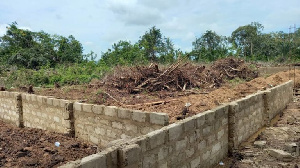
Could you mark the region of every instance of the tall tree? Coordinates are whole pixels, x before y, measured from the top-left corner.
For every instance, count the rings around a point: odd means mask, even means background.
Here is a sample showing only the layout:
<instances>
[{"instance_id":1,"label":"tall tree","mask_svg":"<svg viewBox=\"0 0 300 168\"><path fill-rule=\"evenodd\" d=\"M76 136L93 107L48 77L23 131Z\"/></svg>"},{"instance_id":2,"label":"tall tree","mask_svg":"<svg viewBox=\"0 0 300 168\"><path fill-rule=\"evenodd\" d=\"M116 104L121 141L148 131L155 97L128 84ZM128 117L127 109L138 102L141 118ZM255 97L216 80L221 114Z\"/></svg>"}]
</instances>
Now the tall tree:
<instances>
[{"instance_id":1,"label":"tall tree","mask_svg":"<svg viewBox=\"0 0 300 168\"><path fill-rule=\"evenodd\" d=\"M228 49L227 48L227 41L226 37L218 35L216 32L209 30L207 30L200 38L196 38L196 40L192 43L193 47L193 51L192 52L194 56L197 61L201 59L212 61L217 59L217 58L226 56L227 54Z\"/></svg>"},{"instance_id":2,"label":"tall tree","mask_svg":"<svg viewBox=\"0 0 300 168\"><path fill-rule=\"evenodd\" d=\"M259 49L260 38L262 33L263 27L264 29L263 25L257 22L251 22L253 23L243 26L241 26L238 28L233 32L232 31L231 40L232 44L237 50L238 54L242 54L245 57L254 55Z\"/></svg>"},{"instance_id":3,"label":"tall tree","mask_svg":"<svg viewBox=\"0 0 300 168\"><path fill-rule=\"evenodd\" d=\"M111 49L108 49L108 51L104 53L102 53L102 58L101 56L100 62L105 64L109 66L122 65L130 65L136 63L142 63L146 61L147 60L144 56L139 47L138 44L136 44L132 45L129 41L123 41L121 40L117 43L115 43L113 44Z\"/></svg>"},{"instance_id":4,"label":"tall tree","mask_svg":"<svg viewBox=\"0 0 300 168\"><path fill-rule=\"evenodd\" d=\"M19 29L16 22L12 22L7 29L6 33L0 39L0 62L3 64L10 64L22 67L38 69L39 67L47 64L54 65L58 63L68 63L81 62L83 59L82 51L83 51L81 43L72 36L66 37L56 35L52 36L42 31L40 32L34 32L27 30Z\"/></svg>"},{"instance_id":5,"label":"tall tree","mask_svg":"<svg viewBox=\"0 0 300 168\"><path fill-rule=\"evenodd\" d=\"M163 47L163 40L162 35L160 31L160 29L158 29L154 26L148 31L140 38L139 43L140 46L144 52L144 54L148 59L153 61L157 61L157 58Z\"/></svg>"}]
</instances>

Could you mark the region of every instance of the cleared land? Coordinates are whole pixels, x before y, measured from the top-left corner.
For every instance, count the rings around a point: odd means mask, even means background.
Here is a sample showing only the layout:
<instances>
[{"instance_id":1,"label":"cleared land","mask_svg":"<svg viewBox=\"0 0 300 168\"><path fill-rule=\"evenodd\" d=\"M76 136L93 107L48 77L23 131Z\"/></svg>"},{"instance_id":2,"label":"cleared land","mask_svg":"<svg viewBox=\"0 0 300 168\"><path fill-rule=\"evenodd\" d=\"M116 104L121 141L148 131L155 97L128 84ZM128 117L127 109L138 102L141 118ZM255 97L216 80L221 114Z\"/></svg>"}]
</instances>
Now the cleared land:
<instances>
[{"instance_id":1,"label":"cleared land","mask_svg":"<svg viewBox=\"0 0 300 168\"><path fill-rule=\"evenodd\" d=\"M223 103L231 102L232 101L256 92L259 90L264 90L285 82L294 79L294 70L290 71L280 72L270 76L259 77L247 82L243 80L232 80L222 84L223 86L216 88L191 89L183 91L166 91L166 90L150 92L145 92L130 94L126 91L115 88L98 87L94 85L72 86L53 89L36 89L36 94L37 94L72 100L79 100L83 102L103 104L113 106L120 106L126 108L154 112L161 112L169 114L170 122L174 122L181 116L186 103L190 103L189 112L187 116L193 115L213 108ZM295 73L296 84L299 84L300 80L300 70L296 70Z\"/></svg>"},{"instance_id":2,"label":"cleared land","mask_svg":"<svg viewBox=\"0 0 300 168\"><path fill-rule=\"evenodd\" d=\"M97 147L90 144L87 144L66 135L58 133L46 131L40 129L28 128L19 128L15 126L5 123L0 120L0 167L57 167L69 161L75 160L93 154L97 152ZM55 141L60 143L59 147L55 146Z\"/></svg>"},{"instance_id":3,"label":"cleared land","mask_svg":"<svg viewBox=\"0 0 300 168\"><path fill-rule=\"evenodd\" d=\"M242 76L238 77L239 69L244 66L237 65L237 67L230 67L232 73L227 70L215 73L205 70L199 71L199 75L209 75L218 81L206 79L207 83L201 88L193 89L194 85L187 86L183 89L184 83L181 84L182 88L178 88L177 84L170 90L166 89L151 91L147 89L133 93L128 88L122 89L111 86L115 82L111 79L107 78L106 85L99 81L95 81L87 85L60 87L48 89L40 89L34 88L35 94L50 96L58 98L73 100L78 100L85 102L119 106L127 108L155 112L163 112L168 114L171 122L175 122L181 116L186 103L190 103L191 105L188 110L187 117L207 110L215 107L223 103L227 103L258 91L273 87L294 78L295 74L295 84L299 87L300 79L300 70L280 72L270 76L259 77L247 82ZM77 159L97 152L97 147L78 142L71 138L61 134L42 131L38 129L18 128L0 122L1 131L0 134L0 166L7 167L49 167L61 165L68 161ZM60 148L53 145L57 141L61 143ZM223 73L228 73L227 78L220 78ZM238 80L229 77L233 75L240 78ZM163 70L159 70L160 74L166 72ZM195 69L187 68L191 70L195 73ZM141 84L131 86L135 88ZM215 86L218 82L220 86Z\"/></svg>"}]
</instances>

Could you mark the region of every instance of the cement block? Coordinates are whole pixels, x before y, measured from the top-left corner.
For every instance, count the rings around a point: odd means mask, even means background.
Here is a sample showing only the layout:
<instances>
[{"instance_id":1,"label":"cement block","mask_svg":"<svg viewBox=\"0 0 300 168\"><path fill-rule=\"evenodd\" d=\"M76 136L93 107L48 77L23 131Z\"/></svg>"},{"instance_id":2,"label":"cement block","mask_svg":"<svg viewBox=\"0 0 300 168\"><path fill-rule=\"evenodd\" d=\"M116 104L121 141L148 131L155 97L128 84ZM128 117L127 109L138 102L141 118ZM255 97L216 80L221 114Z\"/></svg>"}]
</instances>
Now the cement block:
<instances>
[{"instance_id":1,"label":"cement block","mask_svg":"<svg viewBox=\"0 0 300 168\"><path fill-rule=\"evenodd\" d=\"M164 146L160 148L158 154L158 161L165 160L167 157L169 153L168 154L169 150L168 147Z\"/></svg>"},{"instance_id":2,"label":"cement block","mask_svg":"<svg viewBox=\"0 0 300 168\"><path fill-rule=\"evenodd\" d=\"M213 129L213 126L211 126L207 125L207 126L203 128L203 135L206 136L212 133Z\"/></svg>"},{"instance_id":3,"label":"cement block","mask_svg":"<svg viewBox=\"0 0 300 168\"><path fill-rule=\"evenodd\" d=\"M113 106L105 106L104 109L104 114L107 116L113 117L117 117L117 110L116 112L117 107Z\"/></svg>"},{"instance_id":4,"label":"cement block","mask_svg":"<svg viewBox=\"0 0 300 168\"><path fill-rule=\"evenodd\" d=\"M43 102L43 97L41 96L37 96L37 102L40 104L44 103Z\"/></svg>"},{"instance_id":5,"label":"cement block","mask_svg":"<svg viewBox=\"0 0 300 168\"><path fill-rule=\"evenodd\" d=\"M179 139L182 135L183 133L183 124L179 124L175 123L173 124L172 124L168 126L169 130L169 139L170 141Z\"/></svg>"},{"instance_id":6,"label":"cement block","mask_svg":"<svg viewBox=\"0 0 300 168\"><path fill-rule=\"evenodd\" d=\"M123 124L120 122L112 122L112 127L114 128L121 129L119 130L123 129Z\"/></svg>"},{"instance_id":7,"label":"cement block","mask_svg":"<svg viewBox=\"0 0 300 168\"><path fill-rule=\"evenodd\" d=\"M193 118L192 117L188 118L184 120L183 119L183 123L184 131L185 133L194 132L196 123L195 121L197 121Z\"/></svg>"},{"instance_id":8,"label":"cement block","mask_svg":"<svg viewBox=\"0 0 300 168\"><path fill-rule=\"evenodd\" d=\"M267 142L265 141L255 141L254 144L255 147L262 148L266 146Z\"/></svg>"},{"instance_id":9,"label":"cement block","mask_svg":"<svg viewBox=\"0 0 300 168\"><path fill-rule=\"evenodd\" d=\"M120 158L122 167L123 166L128 166L133 165L139 162L140 162L141 156L141 149L138 144L130 144L132 145L128 145L121 149L120 154L121 152L121 156Z\"/></svg>"},{"instance_id":10,"label":"cement block","mask_svg":"<svg viewBox=\"0 0 300 168\"><path fill-rule=\"evenodd\" d=\"M26 94L26 101L31 101L31 95L30 94Z\"/></svg>"},{"instance_id":11,"label":"cement block","mask_svg":"<svg viewBox=\"0 0 300 168\"><path fill-rule=\"evenodd\" d=\"M103 114L104 112L104 105L93 105L92 108L92 112L96 114Z\"/></svg>"},{"instance_id":12,"label":"cement block","mask_svg":"<svg viewBox=\"0 0 300 168\"><path fill-rule=\"evenodd\" d=\"M161 145L165 143L166 135L166 131L164 130L158 130L154 131L146 135L149 137L149 143L150 149L152 149L156 148L156 147Z\"/></svg>"},{"instance_id":13,"label":"cement block","mask_svg":"<svg viewBox=\"0 0 300 168\"><path fill-rule=\"evenodd\" d=\"M94 154L83 158L81 161L80 166L82 168L107 168L106 157L105 155L98 154Z\"/></svg>"},{"instance_id":14,"label":"cement block","mask_svg":"<svg viewBox=\"0 0 300 168\"><path fill-rule=\"evenodd\" d=\"M219 106L219 107L215 109L215 118L218 119L227 117L226 115L225 117L225 112L228 111L228 105L221 105L223 106Z\"/></svg>"},{"instance_id":15,"label":"cement block","mask_svg":"<svg viewBox=\"0 0 300 168\"><path fill-rule=\"evenodd\" d=\"M82 104L82 111L87 112L92 112L92 109L93 105L91 104Z\"/></svg>"},{"instance_id":16,"label":"cement block","mask_svg":"<svg viewBox=\"0 0 300 168\"><path fill-rule=\"evenodd\" d=\"M118 116L119 118L126 119L131 119L131 114L132 116L131 112L132 113L130 110L122 108L118 108L117 110Z\"/></svg>"},{"instance_id":17,"label":"cement block","mask_svg":"<svg viewBox=\"0 0 300 168\"><path fill-rule=\"evenodd\" d=\"M290 153L280 150L276 149L270 149L268 150L270 155L278 159L279 160L286 162L292 161L294 158Z\"/></svg>"},{"instance_id":18,"label":"cement block","mask_svg":"<svg viewBox=\"0 0 300 168\"><path fill-rule=\"evenodd\" d=\"M206 147L206 142L207 141L203 140L199 142L198 145L198 150L203 151Z\"/></svg>"},{"instance_id":19,"label":"cement block","mask_svg":"<svg viewBox=\"0 0 300 168\"><path fill-rule=\"evenodd\" d=\"M156 163L155 154L150 155L144 156L143 163L142 161L143 167L144 168L152 168L157 167L155 165Z\"/></svg>"},{"instance_id":20,"label":"cement block","mask_svg":"<svg viewBox=\"0 0 300 168\"><path fill-rule=\"evenodd\" d=\"M134 138L130 141L133 143L135 143L139 145L143 153L147 151L148 150L149 150L147 146L149 138L146 136L141 136L139 137Z\"/></svg>"},{"instance_id":21,"label":"cement block","mask_svg":"<svg viewBox=\"0 0 300 168\"><path fill-rule=\"evenodd\" d=\"M213 110L204 112L205 114L205 123L206 125L210 125L214 124L215 116L215 111L214 112Z\"/></svg>"},{"instance_id":22,"label":"cement block","mask_svg":"<svg viewBox=\"0 0 300 168\"><path fill-rule=\"evenodd\" d=\"M72 103L70 101L66 100L60 100L60 107L62 108L66 108L69 103Z\"/></svg>"},{"instance_id":23,"label":"cement block","mask_svg":"<svg viewBox=\"0 0 300 168\"><path fill-rule=\"evenodd\" d=\"M205 114L204 116L201 112L200 114L198 114L194 117L196 117L196 122L197 128L200 128L204 125L205 121Z\"/></svg>"},{"instance_id":24,"label":"cement block","mask_svg":"<svg viewBox=\"0 0 300 168\"><path fill-rule=\"evenodd\" d=\"M74 109L77 111L82 111L82 103L76 102L72 105L74 105Z\"/></svg>"},{"instance_id":25,"label":"cement block","mask_svg":"<svg viewBox=\"0 0 300 168\"><path fill-rule=\"evenodd\" d=\"M187 144L187 138L182 139L184 140L180 140L176 142L176 151L180 151L186 148Z\"/></svg>"},{"instance_id":26,"label":"cement block","mask_svg":"<svg viewBox=\"0 0 300 168\"><path fill-rule=\"evenodd\" d=\"M212 154L215 154L217 152L221 149L221 143L219 142L217 143L214 145L213 144L212 150Z\"/></svg>"},{"instance_id":27,"label":"cement block","mask_svg":"<svg viewBox=\"0 0 300 168\"><path fill-rule=\"evenodd\" d=\"M35 95L31 95L31 100L34 102L38 101L37 100L37 96Z\"/></svg>"},{"instance_id":28,"label":"cement block","mask_svg":"<svg viewBox=\"0 0 300 168\"><path fill-rule=\"evenodd\" d=\"M55 98L47 98L47 104L51 106L53 105L53 99Z\"/></svg>"},{"instance_id":29,"label":"cement block","mask_svg":"<svg viewBox=\"0 0 300 168\"><path fill-rule=\"evenodd\" d=\"M141 122L145 122L146 120L146 113L142 112L143 111L134 110L132 113L132 119L135 121Z\"/></svg>"},{"instance_id":30,"label":"cement block","mask_svg":"<svg viewBox=\"0 0 300 168\"><path fill-rule=\"evenodd\" d=\"M60 106L60 100L58 99L53 99L53 106L58 107Z\"/></svg>"},{"instance_id":31,"label":"cement block","mask_svg":"<svg viewBox=\"0 0 300 168\"><path fill-rule=\"evenodd\" d=\"M132 132L136 134L138 131L138 129L136 125L131 124L127 123L126 125L125 123L125 127L126 131Z\"/></svg>"},{"instance_id":32,"label":"cement block","mask_svg":"<svg viewBox=\"0 0 300 168\"><path fill-rule=\"evenodd\" d=\"M165 126L169 124L169 118L167 114L163 113L157 113L154 112L149 114L150 116L150 123L154 124L161 125Z\"/></svg>"}]
</instances>

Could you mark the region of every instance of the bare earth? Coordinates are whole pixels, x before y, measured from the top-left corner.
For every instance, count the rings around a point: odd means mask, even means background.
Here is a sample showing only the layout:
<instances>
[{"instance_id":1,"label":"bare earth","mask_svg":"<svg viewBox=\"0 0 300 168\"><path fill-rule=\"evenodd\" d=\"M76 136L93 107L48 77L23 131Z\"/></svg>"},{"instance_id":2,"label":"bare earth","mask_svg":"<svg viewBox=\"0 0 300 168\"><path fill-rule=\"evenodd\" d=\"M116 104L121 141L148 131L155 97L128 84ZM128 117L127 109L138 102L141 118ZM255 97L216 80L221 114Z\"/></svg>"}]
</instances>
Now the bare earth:
<instances>
[{"instance_id":1,"label":"bare earth","mask_svg":"<svg viewBox=\"0 0 300 168\"><path fill-rule=\"evenodd\" d=\"M278 73L268 77L260 77L248 82L240 83L228 83L220 88L216 89L189 90L184 92L172 92L160 91L147 93L143 92L136 94L130 94L117 90L106 90L102 88L93 87L89 85L73 86L52 89L39 89L35 88L35 94L51 96L58 98L73 100L79 100L83 102L110 105L121 106L127 108L156 112L163 112L169 115L171 122L175 122L177 117L181 115L182 110L186 103L190 103L189 115L193 115L215 107L223 103L227 103L258 91L273 87L294 78L294 71ZM90 146L86 144L78 142L71 138L57 133L44 132L43 130L25 128L21 129L5 124L0 121L0 167L56 167L68 161L77 159L94 153L97 151L96 147ZM285 113L284 117L279 121L278 126L268 129L260 138L267 140L270 147L281 148L282 142L299 140L299 106L297 106L297 112L290 110L287 116L294 115L297 119L295 124L290 124L286 125ZM251 146L246 149L251 150L255 156L244 157L244 162L237 162L237 167L262 167L257 165L268 163L271 167L277 163L273 158L268 156L263 149L257 149ZM299 87L300 79L300 70L295 70L295 82ZM292 167L294 162L286 164L284 163L283 167ZM57 140L62 144L59 148L54 145ZM299 157L295 162L300 162ZM104 96L103 92L109 93ZM241 155L245 156L243 153L241 150ZM246 163L247 159L251 160ZM230 160L225 164L230 163Z\"/></svg>"},{"instance_id":2,"label":"bare earth","mask_svg":"<svg viewBox=\"0 0 300 168\"><path fill-rule=\"evenodd\" d=\"M228 83L217 89L188 90L184 92L170 92L164 91L148 92L150 93L144 92L136 94L129 94L126 92L115 89L116 90L101 88L102 89L91 87L88 85L74 86L70 86L57 89L49 88L51 89L36 89L36 94L49 96L53 96L59 98L73 100L77 100L88 103L94 103L115 106L120 106L126 108L154 112L159 112L168 113L171 123L176 121L176 117L181 116L181 113L186 103L190 103L191 105L189 109L189 115L193 115L197 113L200 113L213 108L223 103L231 102L232 101L256 92L259 90L264 90L288 81L294 79L294 70L290 71L280 72L268 77L262 77L256 78L248 82L245 82L240 84ZM300 70L296 70L295 73L296 84L300 83ZM114 98L107 96L103 96L103 94L98 94L104 92L108 94ZM127 102L121 104L119 102Z\"/></svg>"},{"instance_id":3,"label":"bare earth","mask_svg":"<svg viewBox=\"0 0 300 168\"><path fill-rule=\"evenodd\" d=\"M5 123L0 120L0 167L39 167L43 168L50 167L57 167L69 161L73 161L95 153L97 152L97 147L79 141L66 135L58 133L45 131L40 129L26 128L19 128L15 126ZM55 142L60 142L60 147L55 146Z\"/></svg>"}]
</instances>

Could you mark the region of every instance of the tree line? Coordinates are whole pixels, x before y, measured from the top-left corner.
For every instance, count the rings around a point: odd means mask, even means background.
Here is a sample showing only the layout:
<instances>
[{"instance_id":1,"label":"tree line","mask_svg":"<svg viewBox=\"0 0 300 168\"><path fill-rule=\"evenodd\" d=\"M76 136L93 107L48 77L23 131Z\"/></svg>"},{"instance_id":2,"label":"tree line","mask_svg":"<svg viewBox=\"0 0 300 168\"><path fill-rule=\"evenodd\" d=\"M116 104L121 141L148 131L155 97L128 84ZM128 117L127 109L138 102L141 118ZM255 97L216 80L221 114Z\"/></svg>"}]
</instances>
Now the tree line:
<instances>
[{"instance_id":1,"label":"tree line","mask_svg":"<svg viewBox=\"0 0 300 168\"><path fill-rule=\"evenodd\" d=\"M193 50L188 53L175 48L171 38L163 36L162 32L156 26L152 27L142 35L136 43L122 40L112 45L112 47L105 52L101 53L101 57L97 64L109 66L122 65L130 65L140 63L154 62L163 63L172 63L177 59L179 55L188 55L189 59L199 62L202 61L213 61L219 58L230 56L237 56L246 59L268 61L273 60L281 62L293 59L300 60L300 28L293 34L284 33L283 31L267 33L263 33L264 26L256 21L250 24L241 26L232 32L231 36L226 37L218 34L214 31L208 30L192 42ZM43 66L54 67L59 64L85 63L89 61L95 61L95 55L92 51L90 54L83 54L82 44L71 35L67 37L56 35L51 35L43 31L35 32L18 28L17 22L14 22L8 26L5 34L0 37L0 65L13 65L19 67L33 69L38 69Z\"/></svg>"}]
</instances>

